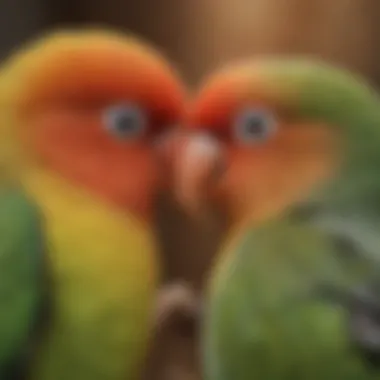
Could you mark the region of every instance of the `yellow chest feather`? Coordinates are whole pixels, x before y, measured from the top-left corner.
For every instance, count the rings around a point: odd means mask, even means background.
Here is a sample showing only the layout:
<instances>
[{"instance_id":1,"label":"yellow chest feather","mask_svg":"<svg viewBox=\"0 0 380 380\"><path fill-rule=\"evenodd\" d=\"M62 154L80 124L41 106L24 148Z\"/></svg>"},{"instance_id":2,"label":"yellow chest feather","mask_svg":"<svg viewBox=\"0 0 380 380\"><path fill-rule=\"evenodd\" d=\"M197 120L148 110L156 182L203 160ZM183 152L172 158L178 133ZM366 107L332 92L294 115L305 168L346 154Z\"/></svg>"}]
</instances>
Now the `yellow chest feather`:
<instances>
[{"instance_id":1,"label":"yellow chest feather","mask_svg":"<svg viewBox=\"0 0 380 380\"><path fill-rule=\"evenodd\" d=\"M47 242L48 262L53 281L52 285L54 318L52 331L47 337L37 378L41 380L61 379L59 373L66 378L87 380L88 375L95 380L105 378L115 380L124 378L122 374L133 369L134 363L142 354L149 331L151 313L157 282L157 267L154 241L149 230L132 217L116 211L56 178L35 175L25 178L24 185L40 206L46 221L45 231ZM75 364L77 372L67 373L67 368ZM78 365L78 355L83 359ZM105 362L105 355L111 357Z\"/></svg>"}]
</instances>

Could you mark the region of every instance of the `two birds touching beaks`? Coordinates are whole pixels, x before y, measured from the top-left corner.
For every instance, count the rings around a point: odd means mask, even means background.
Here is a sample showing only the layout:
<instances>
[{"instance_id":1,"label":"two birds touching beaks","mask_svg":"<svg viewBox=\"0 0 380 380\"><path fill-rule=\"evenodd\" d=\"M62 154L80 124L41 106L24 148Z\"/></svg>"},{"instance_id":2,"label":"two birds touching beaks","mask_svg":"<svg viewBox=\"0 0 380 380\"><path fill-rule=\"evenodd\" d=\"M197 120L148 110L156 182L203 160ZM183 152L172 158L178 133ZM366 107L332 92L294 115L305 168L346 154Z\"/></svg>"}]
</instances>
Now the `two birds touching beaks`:
<instances>
[{"instance_id":1,"label":"two birds touching beaks","mask_svg":"<svg viewBox=\"0 0 380 380\"><path fill-rule=\"evenodd\" d=\"M221 210L229 220L229 230L217 261L209 276L209 284L202 309L201 354L205 380L295 380L378 379L380 369L380 296L378 287L380 243L380 97L364 80L342 69L303 57L259 58L229 65L209 76L190 100L179 74L162 54L137 38L112 31L85 29L55 32L23 47L5 62L0 73L0 174L2 179L0 197L0 380L137 380L152 332L152 312L160 275L153 219L155 195L161 190L171 191L190 216L197 218L209 207Z\"/></svg>"}]
</instances>

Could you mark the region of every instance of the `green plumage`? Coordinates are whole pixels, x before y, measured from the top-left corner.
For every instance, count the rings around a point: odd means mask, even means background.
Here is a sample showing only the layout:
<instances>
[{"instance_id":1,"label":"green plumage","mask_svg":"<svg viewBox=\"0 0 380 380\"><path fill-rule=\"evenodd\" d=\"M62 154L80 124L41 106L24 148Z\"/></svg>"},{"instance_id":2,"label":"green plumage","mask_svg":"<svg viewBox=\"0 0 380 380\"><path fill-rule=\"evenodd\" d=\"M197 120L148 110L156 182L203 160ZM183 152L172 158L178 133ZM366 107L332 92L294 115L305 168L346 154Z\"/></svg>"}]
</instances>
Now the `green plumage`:
<instances>
[{"instance_id":1,"label":"green plumage","mask_svg":"<svg viewBox=\"0 0 380 380\"><path fill-rule=\"evenodd\" d=\"M300 119L324 122L336 128L341 134L345 145L344 164L337 178L325 187L323 194L318 190L313 198L335 208L346 209L347 205L351 208L357 207L359 211L375 211L380 214L380 178L379 174L380 162L380 99L375 90L366 84L364 80L347 71L322 62L305 60L259 60L252 68L259 71L262 76L261 80L281 99L282 105Z\"/></svg>"},{"instance_id":2,"label":"green plumage","mask_svg":"<svg viewBox=\"0 0 380 380\"><path fill-rule=\"evenodd\" d=\"M340 130L344 140L344 161L340 173L330 182L319 188L303 202L286 211L275 220L243 233L237 243L225 253L226 258L213 277L203 331L203 352L207 380L367 380L380 378L380 339L376 336L371 340L373 334L380 334L380 325L364 300L372 294L380 311L380 293L370 289L380 283L380 102L376 93L358 79L347 73L324 64L305 61L265 61L253 63L252 69L268 87L269 92L281 100L284 107L301 119L324 122Z\"/></svg>"},{"instance_id":3,"label":"green plumage","mask_svg":"<svg viewBox=\"0 0 380 380\"><path fill-rule=\"evenodd\" d=\"M374 379L379 377L380 371L375 375L350 339L348 331L349 312L344 304L344 293L350 294L355 285L366 284L370 277L374 275L371 264L365 257L352 255L347 252L340 252L325 234L304 224L289 220L281 220L246 233L243 240L235 249L233 258L219 273L218 286L213 295L210 306L210 314L206 316L205 333L205 362L207 379L228 380L272 379L277 380L284 379L295 380Z\"/></svg>"},{"instance_id":4,"label":"green plumage","mask_svg":"<svg viewBox=\"0 0 380 380\"><path fill-rule=\"evenodd\" d=\"M28 339L32 336L38 312L41 305L43 284L42 266L43 248L41 230L41 219L36 209L21 191L7 191L3 190L0 194L0 300L0 376L3 380L4 373L9 370L9 364L26 351Z\"/></svg>"}]
</instances>

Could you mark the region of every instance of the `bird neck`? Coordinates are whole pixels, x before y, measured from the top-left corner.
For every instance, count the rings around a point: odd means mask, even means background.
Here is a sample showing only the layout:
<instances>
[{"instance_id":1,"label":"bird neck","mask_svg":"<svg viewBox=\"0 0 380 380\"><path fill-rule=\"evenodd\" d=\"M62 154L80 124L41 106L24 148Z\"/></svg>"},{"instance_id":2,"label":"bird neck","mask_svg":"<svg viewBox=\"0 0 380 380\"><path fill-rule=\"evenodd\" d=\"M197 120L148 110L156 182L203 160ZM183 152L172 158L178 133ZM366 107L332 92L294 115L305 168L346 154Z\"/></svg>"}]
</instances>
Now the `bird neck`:
<instances>
[{"instance_id":1,"label":"bird neck","mask_svg":"<svg viewBox=\"0 0 380 380\"><path fill-rule=\"evenodd\" d=\"M109 201L107 198L97 194L92 194L85 189L79 186L76 186L55 173L39 166L25 165L18 170L20 183L33 197L42 199L49 196L49 194L56 194L53 196L58 197L76 199L80 202L90 199L96 202L97 201L107 207L115 213L123 214L129 217L137 218L141 222L146 225L150 224L151 216L150 208L147 204L141 205L137 205L135 209L126 204L124 208Z\"/></svg>"},{"instance_id":2,"label":"bird neck","mask_svg":"<svg viewBox=\"0 0 380 380\"><path fill-rule=\"evenodd\" d=\"M380 149L379 151L367 156L367 159L361 157L348 164L337 178L316 194L312 199L311 204L315 203L318 207L340 214L352 214L371 215L376 217L380 217L380 178L379 174L380 162Z\"/></svg>"}]
</instances>

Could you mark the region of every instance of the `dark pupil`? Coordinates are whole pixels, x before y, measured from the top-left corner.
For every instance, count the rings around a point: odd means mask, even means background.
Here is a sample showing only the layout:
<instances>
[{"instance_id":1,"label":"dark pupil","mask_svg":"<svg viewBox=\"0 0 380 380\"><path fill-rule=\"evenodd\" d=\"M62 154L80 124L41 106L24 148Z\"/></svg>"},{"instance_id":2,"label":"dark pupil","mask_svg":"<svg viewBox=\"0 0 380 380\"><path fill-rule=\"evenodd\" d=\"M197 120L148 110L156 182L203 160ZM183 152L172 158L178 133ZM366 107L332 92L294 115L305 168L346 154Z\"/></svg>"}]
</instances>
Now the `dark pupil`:
<instances>
[{"instance_id":1,"label":"dark pupil","mask_svg":"<svg viewBox=\"0 0 380 380\"><path fill-rule=\"evenodd\" d=\"M136 120L134 116L133 115L129 115L126 114L122 115L117 119L117 129L122 132L131 132L135 130L136 126Z\"/></svg>"},{"instance_id":2,"label":"dark pupil","mask_svg":"<svg viewBox=\"0 0 380 380\"><path fill-rule=\"evenodd\" d=\"M262 120L262 119L255 117L256 118L251 118L247 120L246 125L246 132L253 135L261 135L264 131L265 133L265 126Z\"/></svg>"}]
</instances>

